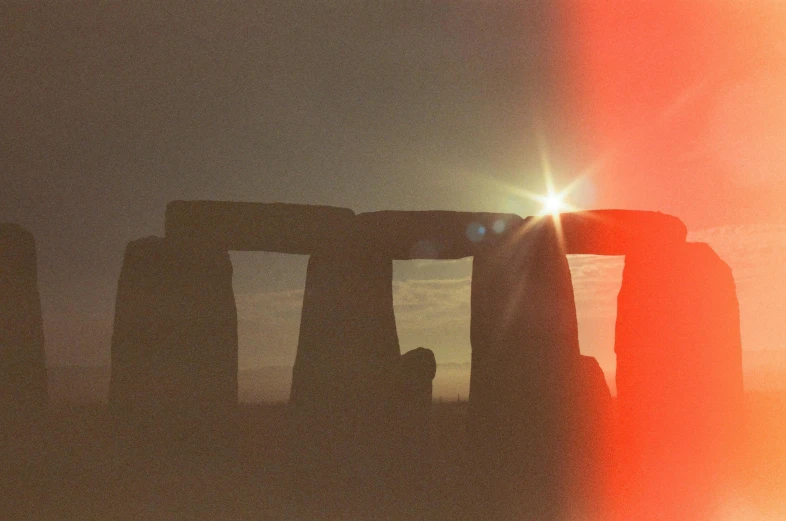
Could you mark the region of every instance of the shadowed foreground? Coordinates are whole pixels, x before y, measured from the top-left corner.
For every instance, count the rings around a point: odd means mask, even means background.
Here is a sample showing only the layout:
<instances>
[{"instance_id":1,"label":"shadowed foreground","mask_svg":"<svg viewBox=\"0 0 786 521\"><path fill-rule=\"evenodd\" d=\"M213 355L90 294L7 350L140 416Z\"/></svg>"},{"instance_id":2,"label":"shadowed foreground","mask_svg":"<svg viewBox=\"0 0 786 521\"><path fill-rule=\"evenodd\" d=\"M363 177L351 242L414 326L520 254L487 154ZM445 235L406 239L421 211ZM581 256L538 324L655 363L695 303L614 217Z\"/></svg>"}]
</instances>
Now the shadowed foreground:
<instances>
[{"instance_id":1,"label":"shadowed foreground","mask_svg":"<svg viewBox=\"0 0 786 521\"><path fill-rule=\"evenodd\" d=\"M126 459L130 451L112 435L108 414L104 406L51 407L46 438L24 437L2 441L9 460L2 475L3 489L13 493L3 495L2 519L59 520L111 519L280 520L340 519L441 520L466 519L465 445L466 403L431 406L431 439L432 457L421 501L411 495L387 504L366 504L360 501L350 501L351 511L334 512L297 495L291 481L287 408L282 405L241 405L237 429L237 443L232 445L226 437L221 450L212 453L196 450L189 439L173 440L168 453L147 453L147 458ZM747 402L750 429L744 453L745 471L738 490L722 508L719 520L740 519L751 521L782 519L786 516L786 438L786 393L748 393Z\"/></svg>"},{"instance_id":2,"label":"shadowed foreground","mask_svg":"<svg viewBox=\"0 0 786 521\"><path fill-rule=\"evenodd\" d=\"M8 514L36 519L70 517L57 509L73 504L79 518L436 519L479 519L499 521L625 520L650 521L701 521L725 516L729 494L738 488L744 413L738 303L731 270L707 245L685 242L686 229L679 219L654 212L608 210L523 219L512 215L453 212L389 212L357 214L348 209L269 203L182 201L167 205L166 237L149 237L129 242L119 278L112 343L108 411L43 409L45 394L21 383L45 384L42 343L29 333L41 324L36 288L32 237L8 242L1 297L6 294L9 337L1 379L20 393L3 408ZM299 337L288 408L238 409L237 317L228 249L258 249L309 254ZM397 258L456 258L473 255L470 331L472 350L469 405L439 419L454 426L429 425L436 361L428 348L401 353L393 310L392 261ZM618 400L615 407L597 361L580 353L576 310L567 253L622 254L626 253L615 338Z\"/></svg>"}]
</instances>

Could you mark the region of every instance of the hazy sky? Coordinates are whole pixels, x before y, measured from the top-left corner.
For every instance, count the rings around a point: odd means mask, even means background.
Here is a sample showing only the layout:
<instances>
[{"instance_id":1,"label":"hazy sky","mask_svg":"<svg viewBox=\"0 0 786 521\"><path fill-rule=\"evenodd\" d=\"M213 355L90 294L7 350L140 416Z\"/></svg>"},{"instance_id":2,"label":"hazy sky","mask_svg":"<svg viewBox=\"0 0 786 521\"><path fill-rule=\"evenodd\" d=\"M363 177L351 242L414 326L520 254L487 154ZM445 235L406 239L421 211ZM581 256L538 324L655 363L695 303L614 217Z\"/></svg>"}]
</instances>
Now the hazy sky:
<instances>
[{"instance_id":1,"label":"hazy sky","mask_svg":"<svg viewBox=\"0 0 786 521\"><path fill-rule=\"evenodd\" d=\"M582 177L572 202L584 208L615 207L660 210L682 216L697 240L708 240L735 269L742 305L745 348L784 346L786 209L786 7L779 2L723 0L669 3L575 2L307 2L121 2L6 2L0 8L0 46L3 56L0 83L0 220L20 223L36 234L49 363L108 364L115 287L125 244L138 237L162 233L164 205L172 199L213 199L338 205L360 211L390 209L442 209L537 213L538 206L516 195L515 188L544 191L538 142L545 143L558 187ZM233 255L241 328L241 364L292 363L306 257L246 253ZM396 263L396 306L402 348L432 347L441 361L468 361L469 261ZM621 265L619 259L573 259L583 349L612 364L613 305Z\"/></svg>"}]
</instances>

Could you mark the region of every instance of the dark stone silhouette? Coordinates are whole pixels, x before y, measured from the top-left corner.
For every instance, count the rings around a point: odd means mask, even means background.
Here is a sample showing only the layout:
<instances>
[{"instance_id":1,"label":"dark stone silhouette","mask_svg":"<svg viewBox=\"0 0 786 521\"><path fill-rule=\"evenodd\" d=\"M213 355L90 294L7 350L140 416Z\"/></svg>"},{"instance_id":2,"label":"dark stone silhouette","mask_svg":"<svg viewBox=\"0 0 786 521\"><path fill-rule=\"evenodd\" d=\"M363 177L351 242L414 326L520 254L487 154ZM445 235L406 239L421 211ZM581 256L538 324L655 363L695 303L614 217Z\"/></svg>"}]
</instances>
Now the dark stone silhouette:
<instances>
[{"instance_id":1,"label":"dark stone silhouette","mask_svg":"<svg viewBox=\"0 0 786 521\"><path fill-rule=\"evenodd\" d=\"M472 365L467 429L470 457L474 508L488 519L560 519L565 512L566 463L564 454L574 430L569 424L574 398L572 394L580 367L577 321L570 272L551 217L523 222L508 241L478 253L473 261L471 316Z\"/></svg>"},{"instance_id":2,"label":"dark stone silhouette","mask_svg":"<svg viewBox=\"0 0 786 521\"><path fill-rule=\"evenodd\" d=\"M592 357L581 355L577 361L579 367L571 374L577 379L571 383L571 397L570 406L564 426L566 430L566 445L564 449L564 460L567 466L564 477L565 485L566 503L572 515L580 519L604 519L607 514L607 499L612 493L609 475L612 470L613 437L614 415L613 400L604 375L596 359Z\"/></svg>"},{"instance_id":3,"label":"dark stone silhouette","mask_svg":"<svg viewBox=\"0 0 786 521\"><path fill-rule=\"evenodd\" d=\"M138 427L143 430L164 430L183 419L185 429L201 424L206 430L227 419L237 402L237 317L232 285L232 269L228 254L207 244L177 242L155 237L131 241L127 247L118 285L112 346L112 364L109 403L117 418L129 427Z\"/></svg>"},{"instance_id":4,"label":"dark stone silhouette","mask_svg":"<svg viewBox=\"0 0 786 521\"><path fill-rule=\"evenodd\" d=\"M333 250L312 254L308 266L297 353L294 367L290 404L298 438L295 460L301 490L315 493L352 490L352 496L372 501L385 490L390 473L394 419L393 410L396 368L400 354L393 307L392 284L392 260L388 257L369 250L350 236Z\"/></svg>"},{"instance_id":5,"label":"dark stone silhouette","mask_svg":"<svg viewBox=\"0 0 786 521\"><path fill-rule=\"evenodd\" d=\"M258 203L211 201L173 201L166 206L166 238L203 241L223 250L248 250L300 254L308 254L341 241L351 232L354 224L354 214L350 209L333 207L282 203Z\"/></svg>"},{"instance_id":6,"label":"dark stone silhouette","mask_svg":"<svg viewBox=\"0 0 786 521\"><path fill-rule=\"evenodd\" d=\"M631 251L642 248L659 249L684 242L687 235L687 228L678 218L660 212L625 210L593 210L560 214L560 224L564 237L565 253L572 254L623 255Z\"/></svg>"},{"instance_id":7,"label":"dark stone silhouette","mask_svg":"<svg viewBox=\"0 0 786 521\"><path fill-rule=\"evenodd\" d=\"M401 355L399 366L398 401L402 404L413 404L418 407L422 407L427 404L430 406L432 397L432 384L436 371L436 360L431 350L420 347Z\"/></svg>"},{"instance_id":8,"label":"dark stone silhouette","mask_svg":"<svg viewBox=\"0 0 786 521\"><path fill-rule=\"evenodd\" d=\"M373 245L376 250L398 260L419 259L455 259L474 255L479 249L501 241L522 222L522 218L512 214L442 211L379 211L358 214L357 220L362 241Z\"/></svg>"},{"instance_id":9,"label":"dark stone silhouette","mask_svg":"<svg viewBox=\"0 0 786 521\"><path fill-rule=\"evenodd\" d=\"M611 407L612 397L602 369L594 357L586 356L582 355L580 359L581 367L580 378L581 376L581 386L585 389L588 396L597 397L590 404L601 406L605 411Z\"/></svg>"},{"instance_id":10,"label":"dark stone silhouette","mask_svg":"<svg viewBox=\"0 0 786 521\"><path fill-rule=\"evenodd\" d=\"M420 347L402 355L399 362L395 402L397 410L399 434L394 442L394 457L399 477L396 481L401 501L418 499L422 493L430 464L429 440L430 432L430 418L432 403L432 383L437 369L435 357L431 350Z\"/></svg>"},{"instance_id":11,"label":"dark stone silhouette","mask_svg":"<svg viewBox=\"0 0 786 521\"><path fill-rule=\"evenodd\" d=\"M680 219L659 213L604 210L525 219L510 214L388 211L358 214L344 208L207 201L174 201L167 206L165 239L150 237L129 243L119 281L113 341L110 405L121 428L129 432L160 431L176 438L197 439L195 431L212 433L213 447L232 420L237 398L237 321L227 249L310 254L289 407L292 517L378 518L391 509L423 511L429 474L431 395L436 366L432 351L420 348L400 356L392 296L392 259L449 259L473 256L471 314L472 367L467 418L467 479L462 513L471 519L555 521L566 518L604 519L610 511L624 518L700 519L717 488L717 476L733 477L734 465L728 458L739 442L742 410L741 354L737 302L731 270L705 245L684 243L687 231ZM579 353L577 317L567 254L627 255L619 301L616 345L619 422L617 426L608 386L596 360Z\"/></svg>"},{"instance_id":12,"label":"dark stone silhouette","mask_svg":"<svg viewBox=\"0 0 786 521\"><path fill-rule=\"evenodd\" d=\"M18 225L0 222L0 426L22 423L39 417L47 402L47 379L42 314L37 279L37 262L35 241L32 234Z\"/></svg>"},{"instance_id":13,"label":"dark stone silhouette","mask_svg":"<svg viewBox=\"0 0 786 521\"><path fill-rule=\"evenodd\" d=\"M646 250L632 251L627 255L619 297L615 349L617 356L617 386L620 429L621 480L627 508L634 508L636 519L710 519L709 509L717 500L716 495L733 475L734 457L739 451L743 398L739 312L734 280L730 269L707 244L687 243L661 251Z\"/></svg>"}]
</instances>

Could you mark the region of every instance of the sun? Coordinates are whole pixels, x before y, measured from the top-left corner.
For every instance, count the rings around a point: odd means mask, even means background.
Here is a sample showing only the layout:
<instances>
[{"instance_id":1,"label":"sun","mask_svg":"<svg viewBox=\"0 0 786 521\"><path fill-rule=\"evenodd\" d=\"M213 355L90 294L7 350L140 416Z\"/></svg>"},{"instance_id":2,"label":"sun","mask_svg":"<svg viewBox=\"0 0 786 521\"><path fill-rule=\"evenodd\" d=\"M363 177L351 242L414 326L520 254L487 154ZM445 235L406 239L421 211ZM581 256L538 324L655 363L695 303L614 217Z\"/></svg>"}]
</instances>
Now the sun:
<instances>
[{"instance_id":1,"label":"sun","mask_svg":"<svg viewBox=\"0 0 786 521\"><path fill-rule=\"evenodd\" d=\"M542 197L542 202L543 206L540 212L540 215L557 214L570 209L570 205L568 205L564 199L565 195L564 193L551 193Z\"/></svg>"},{"instance_id":2,"label":"sun","mask_svg":"<svg viewBox=\"0 0 786 521\"><path fill-rule=\"evenodd\" d=\"M545 139L538 133L538 143L540 152L541 168L541 173L544 183L543 192L537 192L518 186L501 183L501 188L512 195L511 200L513 213L521 213L526 212L535 217L552 217L559 221L559 214L582 211L575 203L574 192L579 191L579 199L586 199L587 188L591 186L590 177L598 167L594 164L576 174L570 182L562 186L558 186L555 180L546 148ZM528 202L537 208L537 214L529 213L533 211L532 206L518 203L524 203ZM540 221L536 219L532 222Z\"/></svg>"},{"instance_id":3,"label":"sun","mask_svg":"<svg viewBox=\"0 0 786 521\"><path fill-rule=\"evenodd\" d=\"M578 211L578 207L568 200L569 197L574 190L578 180L575 180L564 188L558 191L548 178L547 182L546 193L538 193L522 189L516 189L517 194L536 203L540 203L540 209L537 214L539 216L557 216L562 213Z\"/></svg>"},{"instance_id":4,"label":"sun","mask_svg":"<svg viewBox=\"0 0 786 521\"><path fill-rule=\"evenodd\" d=\"M547 151L544 137L538 133L538 141L540 152L541 166L546 190L546 194L535 194L529 193L529 197L542 205L539 216L545 216L552 215L558 222L560 213L576 211L576 207L567 201L568 196L575 190L577 183L581 181L583 175L574 178L572 182L560 190L556 188L553 178L551 164Z\"/></svg>"},{"instance_id":5,"label":"sun","mask_svg":"<svg viewBox=\"0 0 786 521\"><path fill-rule=\"evenodd\" d=\"M551 187L549 187L547 193L543 195L536 195L532 198L542 205L538 215L543 216L550 215L555 216L561 213L574 211L578 209L566 200L572 189L572 186L569 187L561 191L557 192Z\"/></svg>"}]
</instances>

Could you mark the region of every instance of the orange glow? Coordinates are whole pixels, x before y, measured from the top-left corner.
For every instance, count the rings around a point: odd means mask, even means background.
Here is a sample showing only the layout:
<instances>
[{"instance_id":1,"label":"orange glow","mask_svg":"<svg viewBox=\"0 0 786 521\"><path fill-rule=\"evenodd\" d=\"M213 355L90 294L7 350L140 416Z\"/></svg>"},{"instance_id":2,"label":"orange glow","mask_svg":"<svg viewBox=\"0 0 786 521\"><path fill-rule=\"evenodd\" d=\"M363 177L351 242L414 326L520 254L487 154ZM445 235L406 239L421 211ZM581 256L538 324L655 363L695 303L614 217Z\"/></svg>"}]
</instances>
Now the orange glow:
<instances>
[{"instance_id":1,"label":"orange glow","mask_svg":"<svg viewBox=\"0 0 786 521\"><path fill-rule=\"evenodd\" d=\"M680 216L692 230L747 222L769 222L783 213L786 184L782 175L786 146L786 66L783 37L786 15L785 3L754 0L747 2L603 2L580 0L565 4L564 46L572 128L581 139L581 164L594 164L592 178L598 188L596 206L656 210ZM697 396L698 384L685 375L674 376L672 365L663 365L660 373L673 379L668 400L663 389L627 382L640 402L656 403L662 409L664 429L676 432L690 421L704 422L702 429L694 428L696 439L708 441L698 452L682 439L675 439L655 457L641 448L660 440L645 421L627 423L608 433L616 446L626 447L616 454L618 469L607 477L608 508L614 510L626 505L635 512L650 500L652 508L643 511L654 518L656 507L664 519L717 519L706 513L689 512L688 501L712 490L712 480L726 472L733 476L736 456L727 448L738 441L722 442L710 426L723 420L731 408L713 410L703 403L684 405ZM671 335L679 319L705 315L706 330L718 336L715 353L728 338L721 334L730 323L711 311L722 301L718 296L705 301L663 297L682 312L662 318L644 309L632 311L628 335L637 346L656 334ZM698 342L679 338L657 344L680 349L673 354L674 365L693 363L699 374L711 381L724 368L721 357L700 364ZM712 287L702 260L683 263L679 284L681 294L693 289L697 295ZM769 326L782 323L782 310L772 305L756 318ZM749 251L738 249L722 257L730 266L738 265ZM666 284L662 281L642 290L646 295L661 291ZM763 289L739 302L765 301ZM757 350L758 330L744 349ZM770 285L783 270L772 264ZM646 359L641 373L659 369ZM638 421L636 408L632 405L623 412ZM734 273L741 289L744 271ZM650 519L644 515L628 515L621 518ZM703 458L709 463L700 467L692 465ZM687 454L678 454L681 442Z\"/></svg>"},{"instance_id":2,"label":"orange glow","mask_svg":"<svg viewBox=\"0 0 786 521\"><path fill-rule=\"evenodd\" d=\"M753 0L749 2L603 2L580 1L567 4L564 35L566 64L564 76L572 97L570 104L573 123L583 142L583 160L588 163L603 160L594 176L599 188L598 206L660 210L680 216L690 222L715 223L738 218L740 214L771 215L781 207L786 185L778 174L786 145L786 110L781 93L786 89L786 62L781 37L786 15L785 3ZM740 191L761 190L760 198Z\"/></svg>"}]
</instances>

